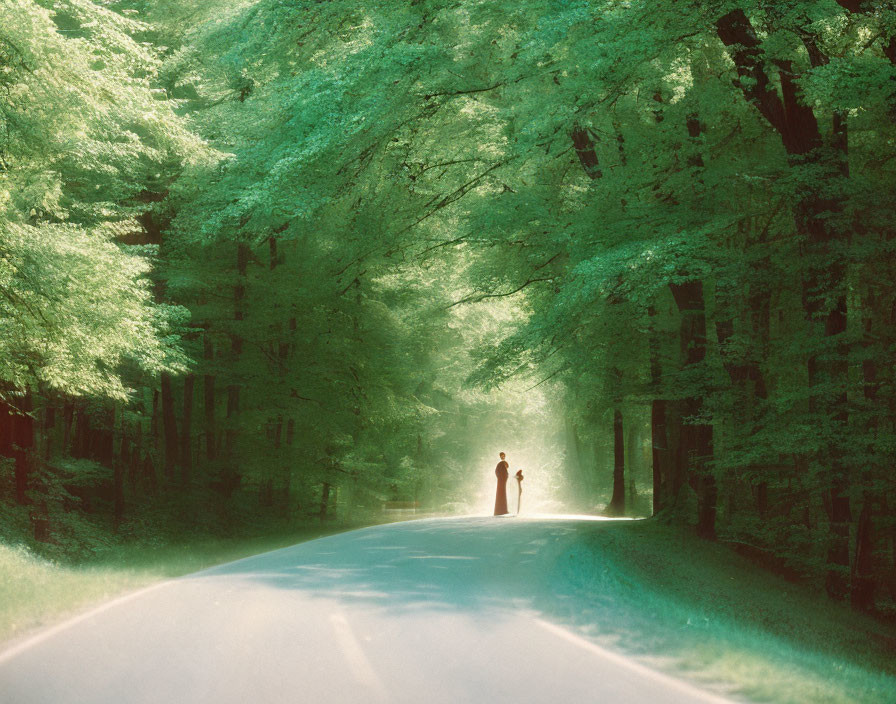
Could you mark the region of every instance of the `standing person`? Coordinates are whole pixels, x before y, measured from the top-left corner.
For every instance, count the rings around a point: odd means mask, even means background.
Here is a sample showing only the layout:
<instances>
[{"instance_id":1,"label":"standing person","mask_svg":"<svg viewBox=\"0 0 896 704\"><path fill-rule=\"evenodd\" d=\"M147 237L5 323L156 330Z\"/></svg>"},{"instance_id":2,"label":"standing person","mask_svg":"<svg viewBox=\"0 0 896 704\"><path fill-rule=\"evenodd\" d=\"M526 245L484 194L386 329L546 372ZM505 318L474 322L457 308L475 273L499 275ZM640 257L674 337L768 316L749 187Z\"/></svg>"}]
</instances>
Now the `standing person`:
<instances>
[{"instance_id":1,"label":"standing person","mask_svg":"<svg viewBox=\"0 0 896 704\"><path fill-rule=\"evenodd\" d=\"M496 467L495 472L497 479L497 488L494 515L505 515L509 513L507 504L506 487L509 475L509 465L505 458L505 452L499 452L500 460Z\"/></svg>"},{"instance_id":2,"label":"standing person","mask_svg":"<svg viewBox=\"0 0 896 704\"><path fill-rule=\"evenodd\" d=\"M522 468L516 472L515 477L518 483L518 493L517 516L520 512L521 504L522 482L524 478Z\"/></svg>"}]
</instances>

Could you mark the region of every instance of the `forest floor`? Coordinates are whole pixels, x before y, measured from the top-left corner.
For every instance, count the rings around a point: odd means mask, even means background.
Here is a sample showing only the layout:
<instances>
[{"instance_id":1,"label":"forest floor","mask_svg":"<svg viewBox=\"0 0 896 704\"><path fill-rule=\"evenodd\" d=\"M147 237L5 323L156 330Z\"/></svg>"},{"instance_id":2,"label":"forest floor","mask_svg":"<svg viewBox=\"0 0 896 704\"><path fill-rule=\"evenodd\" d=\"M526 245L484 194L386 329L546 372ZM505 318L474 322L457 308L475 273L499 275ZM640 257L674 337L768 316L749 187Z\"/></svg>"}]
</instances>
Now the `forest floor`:
<instances>
[{"instance_id":1,"label":"forest floor","mask_svg":"<svg viewBox=\"0 0 896 704\"><path fill-rule=\"evenodd\" d=\"M531 611L604 649L623 654L651 668L669 672L741 700L787 704L837 704L896 701L896 629L762 569L722 545L708 543L657 521L553 520L520 518L440 519L408 523L375 534L407 572L408 585L391 580L378 585L377 594L393 593L399 601L422 598L466 603L490 593L520 611ZM59 620L66 615L130 590L208 566L322 535L324 531L237 543L216 541L135 553L81 569L45 562L23 551L0 547L0 642ZM366 589L384 573L369 570L365 561L347 549L324 559L347 561L345 574ZM346 541L368 540L369 531L345 534Z\"/></svg>"}]
</instances>

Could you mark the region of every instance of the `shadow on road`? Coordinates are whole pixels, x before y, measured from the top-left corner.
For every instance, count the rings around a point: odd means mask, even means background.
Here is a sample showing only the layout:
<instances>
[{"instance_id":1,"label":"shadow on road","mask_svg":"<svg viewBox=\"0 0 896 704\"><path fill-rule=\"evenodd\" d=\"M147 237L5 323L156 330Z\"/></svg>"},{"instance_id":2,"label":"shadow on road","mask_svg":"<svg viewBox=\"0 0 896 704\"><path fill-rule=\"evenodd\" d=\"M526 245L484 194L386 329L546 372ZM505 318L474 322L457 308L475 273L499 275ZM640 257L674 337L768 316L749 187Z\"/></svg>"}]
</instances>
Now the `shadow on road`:
<instances>
[{"instance_id":1,"label":"shadow on road","mask_svg":"<svg viewBox=\"0 0 896 704\"><path fill-rule=\"evenodd\" d=\"M476 517L457 519L431 519L382 526L341 534L250 558L193 575L191 579L237 578L284 590L298 590L307 595L375 604L394 609L413 609L425 604L427 608L524 607L549 588L549 575L558 555L584 530L601 529L598 523L554 519L532 520L510 518Z\"/></svg>"}]
</instances>

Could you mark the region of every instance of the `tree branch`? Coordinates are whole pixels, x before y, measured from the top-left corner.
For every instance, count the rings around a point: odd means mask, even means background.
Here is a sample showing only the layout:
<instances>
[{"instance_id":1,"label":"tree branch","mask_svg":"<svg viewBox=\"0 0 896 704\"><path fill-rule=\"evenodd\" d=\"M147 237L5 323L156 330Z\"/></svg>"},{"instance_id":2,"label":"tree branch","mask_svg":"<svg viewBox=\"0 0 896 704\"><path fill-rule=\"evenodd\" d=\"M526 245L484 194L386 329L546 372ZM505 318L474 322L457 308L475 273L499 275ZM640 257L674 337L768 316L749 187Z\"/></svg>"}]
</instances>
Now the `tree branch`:
<instances>
[{"instance_id":1,"label":"tree branch","mask_svg":"<svg viewBox=\"0 0 896 704\"><path fill-rule=\"evenodd\" d=\"M436 97L451 97L461 95L473 94L490 91L506 85L506 81L502 81L491 86L479 88L461 90L436 92L424 95L424 100L429 100Z\"/></svg>"},{"instance_id":2,"label":"tree branch","mask_svg":"<svg viewBox=\"0 0 896 704\"><path fill-rule=\"evenodd\" d=\"M519 292L531 284L539 282L553 281L556 277L546 277L530 279L512 291L500 293L480 294L471 295L452 303L445 308L448 309L461 304L473 302L480 302L485 299L511 296Z\"/></svg>"},{"instance_id":3,"label":"tree branch","mask_svg":"<svg viewBox=\"0 0 896 704\"><path fill-rule=\"evenodd\" d=\"M817 121L811 108L801 102L791 62L783 61L777 62L780 73L783 101L773 86L766 70L766 63L760 40L744 11L736 8L716 21L717 33L724 45L732 48L733 59L739 78L736 83L749 103L753 104L779 134L787 152L792 155L805 154L820 146L821 140Z\"/></svg>"}]
</instances>

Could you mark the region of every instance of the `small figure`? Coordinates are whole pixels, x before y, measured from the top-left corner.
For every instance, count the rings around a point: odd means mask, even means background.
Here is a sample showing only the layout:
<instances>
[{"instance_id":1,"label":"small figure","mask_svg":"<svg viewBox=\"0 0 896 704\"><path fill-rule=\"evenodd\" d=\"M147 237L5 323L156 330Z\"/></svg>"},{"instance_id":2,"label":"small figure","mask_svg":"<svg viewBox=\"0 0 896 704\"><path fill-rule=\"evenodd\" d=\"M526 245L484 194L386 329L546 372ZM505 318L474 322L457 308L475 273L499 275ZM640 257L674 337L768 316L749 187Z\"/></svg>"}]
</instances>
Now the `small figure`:
<instances>
[{"instance_id":1,"label":"small figure","mask_svg":"<svg viewBox=\"0 0 896 704\"><path fill-rule=\"evenodd\" d=\"M518 496L517 515L519 515L521 503L522 483L524 478L522 468L516 472L515 477L518 483Z\"/></svg>"},{"instance_id":2,"label":"small figure","mask_svg":"<svg viewBox=\"0 0 896 704\"><path fill-rule=\"evenodd\" d=\"M509 475L509 465L505 458L505 452L499 452L500 460L496 467L495 472L497 479L497 488L494 515L505 515L509 513L507 503L506 486Z\"/></svg>"}]
</instances>

